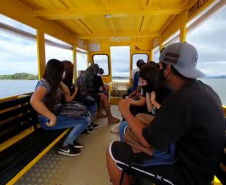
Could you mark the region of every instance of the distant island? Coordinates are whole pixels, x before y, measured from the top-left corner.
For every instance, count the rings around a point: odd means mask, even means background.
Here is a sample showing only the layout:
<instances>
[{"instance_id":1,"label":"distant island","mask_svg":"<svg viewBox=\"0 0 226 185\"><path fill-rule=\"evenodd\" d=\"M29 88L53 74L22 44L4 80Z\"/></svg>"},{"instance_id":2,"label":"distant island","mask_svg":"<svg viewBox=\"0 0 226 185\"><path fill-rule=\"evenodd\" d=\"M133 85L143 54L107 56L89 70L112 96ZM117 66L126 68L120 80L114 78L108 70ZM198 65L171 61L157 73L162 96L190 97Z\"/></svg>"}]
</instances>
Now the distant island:
<instances>
[{"instance_id":1,"label":"distant island","mask_svg":"<svg viewBox=\"0 0 226 185\"><path fill-rule=\"evenodd\" d=\"M226 75L208 75L204 77L202 78L226 78Z\"/></svg>"},{"instance_id":2,"label":"distant island","mask_svg":"<svg viewBox=\"0 0 226 185\"><path fill-rule=\"evenodd\" d=\"M8 75L0 75L0 80L38 80L38 75L31 74L27 73L14 73L16 74Z\"/></svg>"},{"instance_id":3,"label":"distant island","mask_svg":"<svg viewBox=\"0 0 226 185\"><path fill-rule=\"evenodd\" d=\"M226 78L226 75L208 75L200 78L205 78L203 79L208 78L208 79L211 78L217 79L220 78ZM117 76L113 76L112 79L129 79L129 77Z\"/></svg>"}]
</instances>

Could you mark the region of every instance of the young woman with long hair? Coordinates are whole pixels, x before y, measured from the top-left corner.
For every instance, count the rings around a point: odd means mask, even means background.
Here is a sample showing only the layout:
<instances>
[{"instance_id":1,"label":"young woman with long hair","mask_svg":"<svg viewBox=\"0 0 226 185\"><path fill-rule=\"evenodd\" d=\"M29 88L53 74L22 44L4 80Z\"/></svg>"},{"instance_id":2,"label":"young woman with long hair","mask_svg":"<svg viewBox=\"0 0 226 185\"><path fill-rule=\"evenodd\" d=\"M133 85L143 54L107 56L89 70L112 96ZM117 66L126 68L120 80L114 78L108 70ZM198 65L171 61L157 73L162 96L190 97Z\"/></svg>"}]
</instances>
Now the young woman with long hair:
<instances>
[{"instance_id":1,"label":"young woman with long hair","mask_svg":"<svg viewBox=\"0 0 226 185\"><path fill-rule=\"evenodd\" d=\"M59 113L61 106L61 93L63 93L66 101L71 101L73 98L73 96L70 96L70 92L67 86L62 82L62 78L64 70L64 66L62 62L56 59L52 59L47 62L44 74L41 80L39 80L35 88L35 91L32 96L30 102L33 107L39 114L39 122L42 128L46 130L57 130L61 129L72 128L69 134L61 146L59 147L58 152L60 154L70 156L77 156L81 154L81 150L79 150L83 146L76 142L76 138L86 129L90 122L90 118L88 115L84 118L77 118L67 117L59 115Z\"/></svg>"}]
</instances>

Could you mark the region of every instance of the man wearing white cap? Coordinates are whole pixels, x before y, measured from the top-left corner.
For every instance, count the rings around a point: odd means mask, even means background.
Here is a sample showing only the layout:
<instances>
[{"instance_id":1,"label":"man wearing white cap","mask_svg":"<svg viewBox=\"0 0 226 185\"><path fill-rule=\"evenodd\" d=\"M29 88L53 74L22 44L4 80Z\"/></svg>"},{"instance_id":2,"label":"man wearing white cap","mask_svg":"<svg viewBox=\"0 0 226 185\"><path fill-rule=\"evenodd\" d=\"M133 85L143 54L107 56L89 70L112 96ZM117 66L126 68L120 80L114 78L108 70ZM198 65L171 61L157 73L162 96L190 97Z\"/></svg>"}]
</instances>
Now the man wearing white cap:
<instances>
[{"instance_id":1,"label":"man wearing white cap","mask_svg":"<svg viewBox=\"0 0 226 185\"><path fill-rule=\"evenodd\" d=\"M215 170L219 165L223 153L224 145L224 132L225 128L224 123L225 120L221 102L218 96L212 88L196 79L205 75L196 68L198 56L197 50L191 44L179 42L170 45L163 50L160 56L160 69L159 78L172 85L174 92L165 99L156 117L146 128L136 119L129 113L129 103L127 99L123 100L119 103L119 110L127 121L132 131L144 147L154 147L154 153L152 157L142 153L135 153L131 146L122 142L113 142L110 146L107 152L107 162L110 178L114 185L119 184L120 178L123 185L130 184L130 175L144 177L157 184L199 185L208 185L213 179ZM165 161L166 157L162 157L158 155L160 151L171 154L170 164ZM126 173L122 179L122 170ZM146 161L149 161L149 165L145 167ZM175 142L175 147L172 152L172 146Z\"/></svg>"}]
</instances>

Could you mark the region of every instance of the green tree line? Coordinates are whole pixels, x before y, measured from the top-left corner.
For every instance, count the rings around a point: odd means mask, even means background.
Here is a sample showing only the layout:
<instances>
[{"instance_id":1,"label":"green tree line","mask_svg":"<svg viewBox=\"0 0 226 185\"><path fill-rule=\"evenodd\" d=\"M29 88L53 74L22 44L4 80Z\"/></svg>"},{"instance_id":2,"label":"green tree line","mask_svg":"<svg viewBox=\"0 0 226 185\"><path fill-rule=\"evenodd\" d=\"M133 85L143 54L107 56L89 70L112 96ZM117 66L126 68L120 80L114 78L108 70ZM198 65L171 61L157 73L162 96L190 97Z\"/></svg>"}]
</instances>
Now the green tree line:
<instances>
[{"instance_id":1,"label":"green tree line","mask_svg":"<svg viewBox=\"0 0 226 185\"><path fill-rule=\"evenodd\" d=\"M0 75L0 80L38 80L38 75L31 74L27 73L14 73L16 74L8 75Z\"/></svg>"}]
</instances>

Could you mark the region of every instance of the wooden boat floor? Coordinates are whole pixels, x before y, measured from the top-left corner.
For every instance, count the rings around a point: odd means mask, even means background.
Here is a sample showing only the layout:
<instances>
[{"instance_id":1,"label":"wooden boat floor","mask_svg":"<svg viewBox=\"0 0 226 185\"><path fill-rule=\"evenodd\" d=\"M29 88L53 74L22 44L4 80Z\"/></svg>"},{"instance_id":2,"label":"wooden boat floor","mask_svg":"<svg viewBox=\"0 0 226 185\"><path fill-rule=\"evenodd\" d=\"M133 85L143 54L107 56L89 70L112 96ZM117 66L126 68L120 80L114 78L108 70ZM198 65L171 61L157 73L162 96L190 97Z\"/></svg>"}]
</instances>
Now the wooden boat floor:
<instances>
[{"instance_id":1,"label":"wooden boat floor","mask_svg":"<svg viewBox=\"0 0 226 185\"><path fill-rule=\"evenodd\" d=\"M110 128L117 124L109 124L106 118L100 118L95 120L94 119L94 123L101 124L99 128L95 130L90 134L82 134L78 139L79 142L85 146L82 149L82 155L75 157L71 157L60 155L57 152L58 147L62 142L62 140L57 144L40 160L23 176L19 180L16 184L19 185L30 185L28 184L37 185L101 185L109 185L109 178L106 166L106 150L110 143L115 140L119 140L119 134L110 132ZM121 118L117 105L111 105L111 110L113 115L119 118Z\"/></svg>"}]
</instances>

